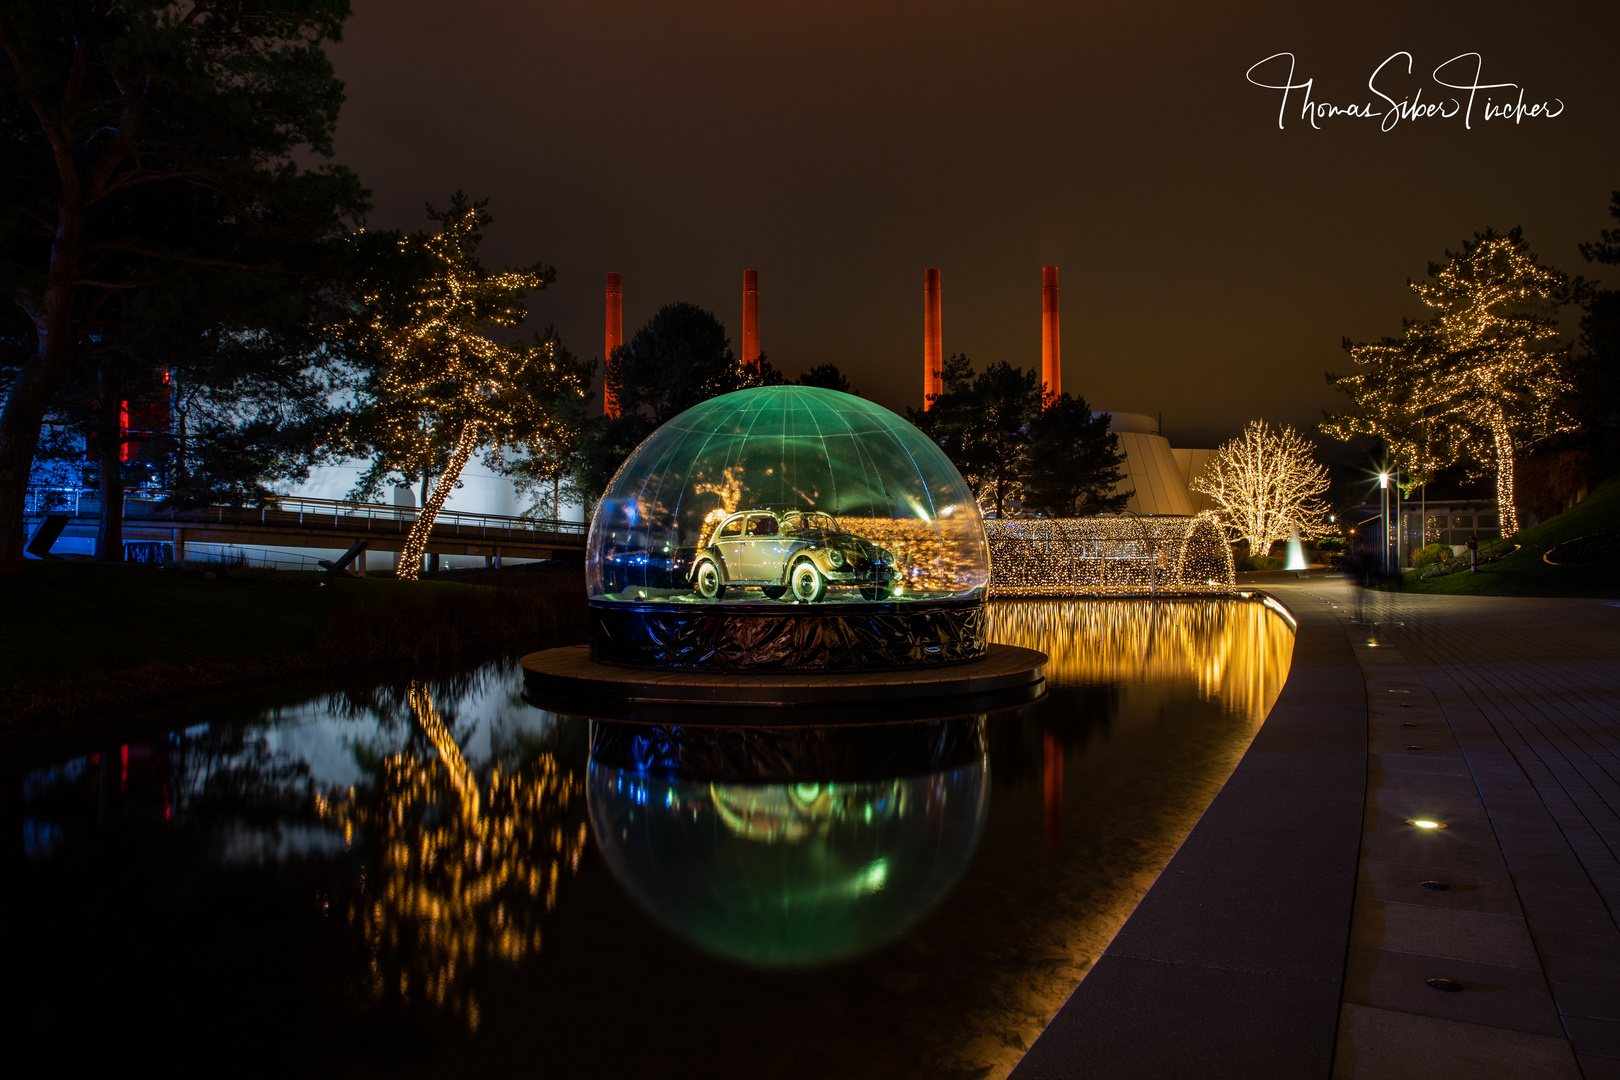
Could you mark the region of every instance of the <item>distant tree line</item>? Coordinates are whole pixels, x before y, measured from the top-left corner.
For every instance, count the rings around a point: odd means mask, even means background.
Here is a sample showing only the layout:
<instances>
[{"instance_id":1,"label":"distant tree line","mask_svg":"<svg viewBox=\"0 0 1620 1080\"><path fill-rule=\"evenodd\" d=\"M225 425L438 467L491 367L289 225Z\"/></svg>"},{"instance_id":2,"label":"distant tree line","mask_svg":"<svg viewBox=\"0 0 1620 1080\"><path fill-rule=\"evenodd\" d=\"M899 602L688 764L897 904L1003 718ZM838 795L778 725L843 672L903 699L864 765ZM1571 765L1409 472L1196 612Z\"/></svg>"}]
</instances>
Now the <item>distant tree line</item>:
<instances>
[{"instance_id":1,"label":"distant tree line","mask_svg":"<svg viewBox=\"0 0 1620 1080\"><path fill-rule=\"evenodd\" d=\"M941 368L942 391L922 410L908 410L909 418L939 444L966 479L982 510L1002 517L1023 514L1064 517L1116 513L1124 509L1135 490L1116 491L1125 474L1120 468L1125 459L1106 413L1093 413L1085 399L1068 394L1049 395L1036 372L999 361L976 373L968 356L954 353Z\"/></svg>"}]
</instances>

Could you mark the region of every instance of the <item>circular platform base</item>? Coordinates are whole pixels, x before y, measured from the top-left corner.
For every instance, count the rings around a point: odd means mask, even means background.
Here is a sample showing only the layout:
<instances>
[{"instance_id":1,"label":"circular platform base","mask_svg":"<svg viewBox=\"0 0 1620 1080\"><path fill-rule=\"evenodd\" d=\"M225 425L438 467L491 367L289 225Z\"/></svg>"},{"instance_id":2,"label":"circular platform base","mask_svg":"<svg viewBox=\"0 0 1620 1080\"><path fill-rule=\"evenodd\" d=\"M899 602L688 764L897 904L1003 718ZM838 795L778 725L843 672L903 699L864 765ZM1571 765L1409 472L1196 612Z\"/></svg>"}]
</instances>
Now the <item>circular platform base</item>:
<instances>
[{"instance_id":1,"label":"circular platform base","mask_svg":"<svg viewBox=\"0 0 1620 1080\"><path fill-rule=\"evenodd\" d=\"M1045 653L1018 646L991 644L984 659L945 667L888 671L846 671L811 673L744 673L733 671L633 668L592 661L588 646L568 646L525 655L521 661L530 690L543 699L580 698L666 705L718 705L754 708L778 708L910 701L994 694L1037 687L1044 681Z\"/></svg>"}]
</instances>

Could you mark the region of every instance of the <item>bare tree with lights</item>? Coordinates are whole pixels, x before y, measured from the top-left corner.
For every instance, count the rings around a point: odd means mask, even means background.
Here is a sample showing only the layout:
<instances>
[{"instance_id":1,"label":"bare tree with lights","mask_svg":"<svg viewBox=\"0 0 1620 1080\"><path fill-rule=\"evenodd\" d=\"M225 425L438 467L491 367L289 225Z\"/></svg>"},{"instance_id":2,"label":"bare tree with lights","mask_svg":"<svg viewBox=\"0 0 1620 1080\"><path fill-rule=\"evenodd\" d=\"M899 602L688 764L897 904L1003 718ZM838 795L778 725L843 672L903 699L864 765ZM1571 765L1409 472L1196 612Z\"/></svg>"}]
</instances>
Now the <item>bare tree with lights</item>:
<instances>
[{"instance_id":1,"label":"bare tree with lights","mask_svg":"<svg viewBox=\"0 0 1620 1080\"><path fill-rule=\"evenodd\" d=\"M544 264L490 273L475 254L490 219L482 202L470 202L458 192L443 213L429 207L429 216L442 226L435 236L398 236L393 259L383 261L364 289L364 310L349 330L371 365L363 385L361 413L346 433L351 448L375 454L353 492L356 498L373 498L391 476L422 477L424 504L406 539L398 564L398 577L415 580L436 518L474 451L536 446L565 437L566 405L581 394L587 376L551 332L528 342L498 342L485 334L486 328L516 328L526 319L526 293L544 289L556 274Z\"/></svg>"},{"instance_id":2,"label":"bare tree with lights","mask_svg":"<svg viewBox=\"0 0 1620 1080\"><path fill-rule=\"evenodd\" d=\"M1463 457L1494 477L1504 535L1518 531L1514 457L1530 443L1574 426L1559 400L1573 389L1567 369L1567 347L1557 340L1556 310L1568 299L1568 281L1560 272L1540 265L1517 228L1502 236L1486 229L1457 252L1447 252L1448 264L1429 264L1429 281L1408 283L1424 304L1436 312L1428 321L1407 323L1403 339L1348 347L1358 370L1332 381L1352 397L1360 412L1330 420L1323 430L1342 437L1361 432L1383 438L1399 462L1418 476Z\"/></svg>"},{"instance_id":3,"label":"bare tree with lights","mask_svg":"<svg viewBox=\"0 0 1620 1080\"><path fill-rule=\"evenodd\" d=\"M1327 504L1320 498L1330 487L1327 469L1316 462L1311 447L1300 434L1287 424L1275 429L1263 420L1252 421L1240 435L1219 447L1205 472L1190 486L1215 500L1222 523L1236 536L1248 540L1251 555L1262 556L1268 553L1273 542L1288 537L1295 529L1302 536L1321 536L1326 530Z\"/></svg>"}]
</instances>

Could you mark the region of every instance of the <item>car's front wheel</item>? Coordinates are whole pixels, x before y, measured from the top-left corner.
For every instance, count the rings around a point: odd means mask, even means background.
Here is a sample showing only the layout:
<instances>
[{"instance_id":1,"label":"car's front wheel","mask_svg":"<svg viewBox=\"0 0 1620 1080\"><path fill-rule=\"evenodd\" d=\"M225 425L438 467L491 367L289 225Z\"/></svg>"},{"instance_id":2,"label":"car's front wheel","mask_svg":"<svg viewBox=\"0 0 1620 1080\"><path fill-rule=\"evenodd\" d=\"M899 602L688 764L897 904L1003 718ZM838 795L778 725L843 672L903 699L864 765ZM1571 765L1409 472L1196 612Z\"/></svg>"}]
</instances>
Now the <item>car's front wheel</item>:
<instances>
[{"instance_id":1,"label":"car's front wheel","mask_svg":"<svg viewBox=\"0 0 1620 1080\"><path fill-rule=\"evenodd\" d=\"M826 580L813 561L803 558L792 567L789 578L789 586L794 597L798 601L808 603L816 602L822 599L825 594L827 586Z\"/></svg>"},{"instance_id":2,"label":"car's front wheel","mask_svg":"<svg viewBox=\"0 0 1620 1080\"><path fill-rule=\"evenodd\" d=\"M694 571L693 579L696 592L705 599L718 600L723 597L725 590L723 576L718 565L714 560L706 558L700 561Z\"/></svg>"}]
</instances>

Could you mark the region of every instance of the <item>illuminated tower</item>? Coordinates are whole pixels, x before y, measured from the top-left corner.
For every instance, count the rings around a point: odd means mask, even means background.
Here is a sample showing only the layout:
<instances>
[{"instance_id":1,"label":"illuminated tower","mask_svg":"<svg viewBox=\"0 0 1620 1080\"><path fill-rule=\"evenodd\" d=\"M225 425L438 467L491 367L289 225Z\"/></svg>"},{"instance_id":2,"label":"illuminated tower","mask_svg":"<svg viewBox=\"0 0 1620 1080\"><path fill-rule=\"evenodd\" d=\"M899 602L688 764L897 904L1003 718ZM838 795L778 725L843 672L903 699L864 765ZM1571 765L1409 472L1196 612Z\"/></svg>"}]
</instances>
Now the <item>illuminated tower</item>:
<instances>
[{"instance_id":1,"label":"illuminated tower","mask_svg":"<svg viewBox=\"0 0 1620 1080\"><path fill-rule=\"evenodd\" d=\"M930 268L925 271L925 321L924 344L924 410L932 406L931 398L943 392L941 372L943 367L942 340L941 283L939 268Z\"/></svg>"},{"instance_id":2,"label":"illuminated tower","mask_svg":"<svg viewBox=\"0 0 1620 1080\"><path fill-rule=\"evenodd\" d=\"M606 277L606 299L604 359L604 376L607 363L614 351L622 345L622 281L620 273L608 273ZM618 408L608 384L604 377L604 414L610 418L618 416Z\"/></svg>"},{"instance_id":3,"label":"illuminated tower","mask_svg":"<svg viewBox=\"0 0 1620 1080\"><path fill-rule=\"evenodd\" d=\"M1061 363L1059 329L1058 268L1053 265L1042 269L1042 375L1046 395L1055 398L1061 394Z\"/></svg>"},{"instance_id":4,"label":"illuminated tower","mask_svg":"<svg viewBox=\"0 0 1620 1080\"><path fill-rule=\"evenodd\" d=\"M742 360L745 367L757 368L761 352L759 338L758 309L758 275L756 270L744 270L744 314L742 348Z\"/></svg>"}]
</instances>

